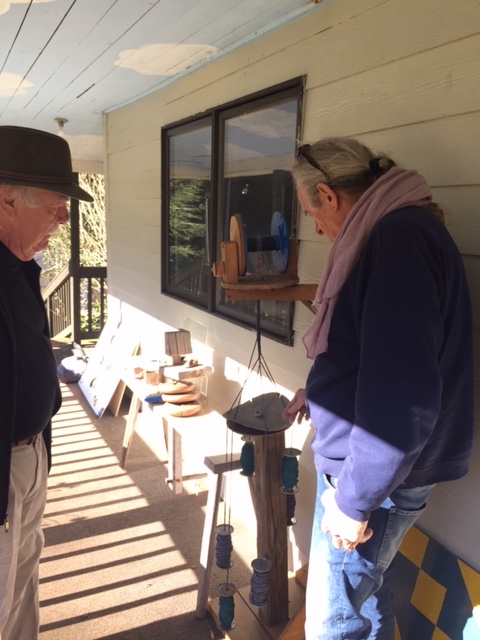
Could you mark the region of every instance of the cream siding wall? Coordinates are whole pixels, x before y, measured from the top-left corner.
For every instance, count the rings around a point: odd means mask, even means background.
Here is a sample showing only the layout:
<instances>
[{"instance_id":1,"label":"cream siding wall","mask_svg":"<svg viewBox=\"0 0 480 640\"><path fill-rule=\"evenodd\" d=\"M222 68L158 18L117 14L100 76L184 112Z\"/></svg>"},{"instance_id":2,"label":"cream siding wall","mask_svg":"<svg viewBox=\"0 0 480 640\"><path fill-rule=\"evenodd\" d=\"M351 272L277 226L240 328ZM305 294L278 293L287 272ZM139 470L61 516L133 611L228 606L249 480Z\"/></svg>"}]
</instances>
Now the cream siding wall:
<instances>
[{"instance_id":1,"label":"cream siding wall","mask_svg":"<svg viewBox=\"0 0 480 640\"><path fill-rule=\"evenodd\" d=\"M449 211L448 225L464 257L474 305L477 367L476 396L480 396L480 156L480 0L336 0L322 3L316 13L293 23L151 95L106 116L106 136L109 289L113 302L121 304L123 314L139 327L147 351L163 351L163 331L173 328L188 328L216 369L208 384L208 395L228 408L237 393L240 374L231 374L247 365L254 342L253 333L160 294L160 127L212 107L298 76L306 75L306 88L303 139L308 142L327 135L354 135L375 149L391 153L399 162L424 174L431 185L436 199ZM480 570L480 506L479 411L477 407L477 441L470 474L461 481L437 488L421 524L428 532L476 568ZM298 303L295 318L295 345L291 349L264 338L261 348L277 383L290 393L303 384L309 366L299 339L312 318L305 306ZM300 480L301 489L297 502L297 524L293 529L292 563L298 566L307 560L315 481L309 442L312 433L306 425L294 429L295 446L302 448ZM312 222L303 216L300 223L299 275L304 283L318 281L330 245L314 235Z\"/></svg>"}]
</instances>

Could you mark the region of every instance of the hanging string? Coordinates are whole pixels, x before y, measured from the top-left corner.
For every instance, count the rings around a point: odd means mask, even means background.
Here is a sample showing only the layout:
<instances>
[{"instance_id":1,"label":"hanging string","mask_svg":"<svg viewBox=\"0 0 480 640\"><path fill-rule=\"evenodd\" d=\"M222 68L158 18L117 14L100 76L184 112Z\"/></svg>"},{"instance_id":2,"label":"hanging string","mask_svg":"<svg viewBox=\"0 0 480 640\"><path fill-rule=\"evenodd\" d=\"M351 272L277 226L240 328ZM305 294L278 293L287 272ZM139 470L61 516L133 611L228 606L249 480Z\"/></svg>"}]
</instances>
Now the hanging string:
<instances>
[{"instance_id":1,"label":"hanging string","mask_svg":"<svg viewBox=\"0 0 480 640\"><path fill-rule=\"evenodd\" d=\"M270 370L262 353L261 340L261 325L260 300L256 301L256 339L247 368L248 373L240 387L239 391L232 403L230 409L237 411L240 405L240 400L251 374L255 372L260 380L261 392L260 396L264 398L263 387L263 378L266 378L281 400L285 408L288 403L280 393ZM268 430L265 417L265 424L264 433L268 436ZM264 406L263 415L267 416L265 401L264 399ZM236 416L236 411L231 418L234 420ZM254 354L257 353L257 357L254 363Z\"/></svg>"},{"instance_id":2,"label":"hanging string","mask_svg":"<svg viewBox=\"0 0 480 640\"><path fill-rule=\"evenodd\" d=\"M261 328L260 303L258 299L256 307L256 342L248 364L248 374L231 406L232 420L235 420L236 414L240 406L240 401L245 387L251 374L255 372L260 382L263 405L260 405L257 418L263 417L264 435L268 436L267 411L266 400L263 390L263 380L268 380L278 394L284 406L287 404L287 400L279 393L277 386L262 354L261 343ZM258 558L251 563L253 574L251 578L250 603L257 607L264 607L268 604L270 589L270 574L272 563L264 558ZM228 581L228 572L231 565L230 555L232 548L228 538L227 524L222 527L217 527L217 541L216 554L217 566L227 569L227 585L231 584ZM219 587L219 625L221 630L228 630L234 627L234 603L232 595ZM254 447L246 439L240 458L243 475L253 475L255 466L254 453ZM284 486L290 487L296 485L295 478L291 479L292 474L287 474L287 484L282 480ZM222 533L227 535L219 535L218 528L222 528ZM257 352L257 360L253 363L255 352ZM268 458L265 464L269 464ZM266 472L268 477L268 468Z\"/></svg>"},{"instance_id":3,"label":"hanging string","mask_svg":"<svg viewBox=\"0 0 480 640\"><path fill-rule=\"evenodd\" d=\"M217 535L216 533L216 546L215 550L216 564L219 568L225 569L229 569L233 563L231 559L231 556L233 548L231 535L234 529L233 526L226 524L216 526Z\"/></svg>"},{"instance_id":4,"label":"hanging string","mask_svg":"<svg viewBox=\"0 0 480 640\"><path fill-rule=\"evenodd\" d=\"M270 587L270 572L272 565L268 559L264 558L258 558L252 561L251 565L253 569L253 574L251 578L251 588L249 598L251 604L257 607L262 607L267 606Z\"/></svg>"},{"instance_id":5,"label":"hanging string","mask_svg":"<svg viewBox=\"0 0 480 640\"><path fill-rule=\"evenodd\" d=\"M216 543L215 554L217 566L222 569L226 569L226 582L218 586L217 590L219 594L219 610L218 614L219 624L219 628L223 631L229 631L235 627L234 614L235 604L233 595L237 592L235 585L229 582L229 575L233 562L231 557L233 549L232 536L234 529L231 525L232 483L228 482L228 496L224 495L224 524L216 526ZM233 432L227 428L226 433L225 462L232 471L233 468ZM229 506L227 511L227 502Z\"/></svg>"},{"instance_id":6,"label":"hanging string","mask_svg":"<svg viewBox=\"0 0 480 640\"><path fill-rule=\"evenodd\" d=\"M286 500L287 522L287 526L295 525L297 521L295 516L296 500L295 494L291 493L286 493Z\"/></svg>"},{"instance_id":7,"label":"hanging string","mask_svg":"<svg viewBox=\"0 0 480 640\"><path fill-rule=\"evenodd\" d=\"M234 584L226 582L226 583L220 584L217 590L219 594L219 626L222 631L229 631L235 627L234 614L235 605L233 597L237 590Z\"/></svg>"},{"instance_id":8,"label":"hanging string","mask_svg":"<svg viewBox=\"0 0 480 640\"><path fill-rule=\"evenodd\" d=\"M229 429L225 429L225 463L228 469L233 470L233 459L234 455L233 450L234 449L233 432ZM227 485L228 495L225 496L223 507L223 522L229 524L231 521L231 505L232 483L228 482Z\"/></svg>"},{"instance_id":9,"label":"hanging string","mask_svg":"<svg viewBox=\"0 0 480 640\"><path fill-rule=\"evenodd\" d=\"M288 448L284 450L284 456L282 462L282 483L281 490L285 493L296 493L298 490L298 476L299 468L297 456L300 455L301 451L294 448Z\"/></svg>"},{"instance_id":10,"label":"hanging string","mask_svg":"<svg viewBox=\"0 0 480 640\"><path fill-rule=\"evenodd\" d=\"M241 451L240 462L242 469L240 473L244 476L253 476L255 471L254 448L252 439L248 436L242 436L242 440L246 443L243 446Z\"/></svg>"}]
</instances>

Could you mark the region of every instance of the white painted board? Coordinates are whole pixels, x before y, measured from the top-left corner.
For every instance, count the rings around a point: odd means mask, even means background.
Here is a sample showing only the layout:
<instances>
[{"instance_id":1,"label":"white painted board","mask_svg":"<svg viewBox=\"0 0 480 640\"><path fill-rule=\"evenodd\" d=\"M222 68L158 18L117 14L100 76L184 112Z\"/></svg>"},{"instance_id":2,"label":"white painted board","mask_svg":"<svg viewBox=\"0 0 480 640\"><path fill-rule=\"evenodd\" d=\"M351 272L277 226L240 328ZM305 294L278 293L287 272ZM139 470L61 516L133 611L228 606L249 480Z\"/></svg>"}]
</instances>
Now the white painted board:
<instances>
[{"instance_id":1,"label":"white painted board","mask_svg":"<svg viewBox=\"0 0 480 640\"><path fill-rule=\"evenodd\" d=\"M119 383L127 361L129 357L135 354L139 342L138 335L130 327L126 327L122 322L114 319L108 319L97 344L91 354L86 368L79 382L80 388L95 414L99 419L103 415Z\"/></svg>"}]
</instances>

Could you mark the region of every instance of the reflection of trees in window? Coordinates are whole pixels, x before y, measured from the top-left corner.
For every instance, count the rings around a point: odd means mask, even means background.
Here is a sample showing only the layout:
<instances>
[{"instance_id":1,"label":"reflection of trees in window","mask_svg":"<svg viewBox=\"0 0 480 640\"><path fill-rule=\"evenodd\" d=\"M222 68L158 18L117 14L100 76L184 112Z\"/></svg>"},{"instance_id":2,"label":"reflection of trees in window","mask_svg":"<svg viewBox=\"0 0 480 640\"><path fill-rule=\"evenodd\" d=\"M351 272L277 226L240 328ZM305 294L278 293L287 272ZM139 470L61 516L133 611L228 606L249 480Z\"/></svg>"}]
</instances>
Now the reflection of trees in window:
<instances>
[{"instance_id":1,"label":"reflection of trees in window","mask_svg":"<svg viewBox=\"0 0 480 640\"><path fill-rule=\"evenodd\" d=\"M209 268L206 262L205 252L206 222L207 209L206 203L210 186L208 181L197 179L171 179L169 183L169 246L170 282L182 290L199 295L205 295L208 284L205 279L209 276Z\"/></svg>"},{"instance_id":2,"label":"reflection of trees in window","mask_svg":"<svg viewBox=\"0 0 480 640\"><path fill-rule=\"evenodd\" d=\"M205 244L206 191L208 183L202 180L177 180L170 180L170 261L176 265L176 270L180 269L196 259L204 256Z\"/></svg>"}]
</instances>

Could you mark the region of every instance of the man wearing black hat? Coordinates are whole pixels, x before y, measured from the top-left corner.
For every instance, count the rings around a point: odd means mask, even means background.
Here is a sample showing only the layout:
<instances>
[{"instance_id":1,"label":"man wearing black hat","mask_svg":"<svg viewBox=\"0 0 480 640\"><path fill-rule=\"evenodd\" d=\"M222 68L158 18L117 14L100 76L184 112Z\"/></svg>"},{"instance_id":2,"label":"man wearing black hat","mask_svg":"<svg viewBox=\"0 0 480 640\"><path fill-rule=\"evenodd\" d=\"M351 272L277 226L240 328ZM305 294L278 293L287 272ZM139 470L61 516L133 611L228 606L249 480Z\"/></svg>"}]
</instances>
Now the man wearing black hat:
<instances>
[{"instance_id":1,"label":"man wearing black hat","mask_svg":"<svg viewBox=\"0 0 480 640\"><path fill-rule=\"evenodd\" d=\"M43 544L41 525L46 500L47 476L51 458L51 418L59 409L61 402L56 367L49 336L48 323L39 283L40 269L34 259L36 253L46 248L50 238L69 218L67 206L71 198L92 201L92 197L74 183L69 146L64 139L43 131L11 126L0 126L0 547L0 640L37 640L39 627L38 596L38 567Z\"/></svg>"}]
</instances>

